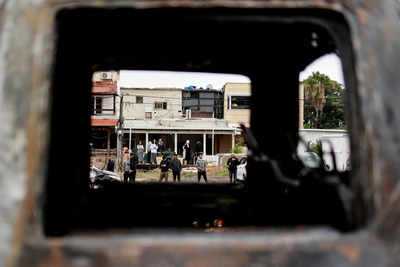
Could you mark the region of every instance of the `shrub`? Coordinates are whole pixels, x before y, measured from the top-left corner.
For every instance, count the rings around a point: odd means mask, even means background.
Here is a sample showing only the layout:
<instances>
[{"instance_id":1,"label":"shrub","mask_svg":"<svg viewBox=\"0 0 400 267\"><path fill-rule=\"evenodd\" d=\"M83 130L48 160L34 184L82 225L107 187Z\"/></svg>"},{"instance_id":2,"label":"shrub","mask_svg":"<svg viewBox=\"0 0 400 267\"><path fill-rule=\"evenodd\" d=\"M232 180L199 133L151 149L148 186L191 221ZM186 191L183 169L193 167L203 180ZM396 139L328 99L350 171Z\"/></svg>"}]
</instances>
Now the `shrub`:
<instances>
[{"instance_id":1,"label":"shrub","mask_svg":"<svg viewBox=\"0 0 400 267\"><path fill-rule=\"evenodd\" d=\"M238 153L242 153L243 151L243 147L238 145L237 145L230 151L233 153L237 154Z\"/></svg>"},{"instance_id":2,"label":"shrub","mask_svg":"<svg viewBox=\"0 0 400 267\"><path fill-rule=\"evenodd\" d=\"M314 143L310 142L308 144L308 151L311 152L315 152L318 156L322 157L322 143L319 139L317 142L318 143Z\"/></svg>"}]
</instances>

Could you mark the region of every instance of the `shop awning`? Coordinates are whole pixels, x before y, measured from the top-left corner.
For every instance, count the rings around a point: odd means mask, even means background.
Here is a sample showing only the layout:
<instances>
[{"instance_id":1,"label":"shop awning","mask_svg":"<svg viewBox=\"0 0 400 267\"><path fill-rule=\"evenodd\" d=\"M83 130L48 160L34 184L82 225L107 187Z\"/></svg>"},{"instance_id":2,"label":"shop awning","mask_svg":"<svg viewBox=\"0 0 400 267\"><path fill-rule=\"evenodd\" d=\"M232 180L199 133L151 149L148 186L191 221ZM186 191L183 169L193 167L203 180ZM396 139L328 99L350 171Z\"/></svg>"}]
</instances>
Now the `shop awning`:
<instances>
[{"instance_id":1,"label":"shop awning","mask_svg":"<svg viewBox=\"0 0 400 267\"><path fill-rule=\"evenodd\" d=\"M116 126L118 123L118 119L103 119L105 118L100 119L92 118L91 121L91 126Z\"/></svg>"}]
</instances>

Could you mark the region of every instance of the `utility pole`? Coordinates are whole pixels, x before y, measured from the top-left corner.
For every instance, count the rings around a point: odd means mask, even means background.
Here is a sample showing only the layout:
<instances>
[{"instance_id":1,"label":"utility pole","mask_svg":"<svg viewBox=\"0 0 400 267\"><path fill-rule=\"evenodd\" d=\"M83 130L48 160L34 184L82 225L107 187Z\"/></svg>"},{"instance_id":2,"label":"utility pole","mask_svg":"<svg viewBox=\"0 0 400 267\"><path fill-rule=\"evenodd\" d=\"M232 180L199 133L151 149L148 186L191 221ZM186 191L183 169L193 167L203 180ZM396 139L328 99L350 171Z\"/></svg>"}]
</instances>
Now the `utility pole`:
<instances>
[{"instance_id":1,"label":"utility pole","mask_svg":"<svg viewBox=\"0 0 400 267\"><path fill-rule=\"evenodd\" d=\"M121 140L123 133L123 95L121 95L120 98L119 118L119 122L117 132L117 162L118 166L122 166L122 162L121 151L122 149L121 144Z\"/></svg>"}]
</instances>

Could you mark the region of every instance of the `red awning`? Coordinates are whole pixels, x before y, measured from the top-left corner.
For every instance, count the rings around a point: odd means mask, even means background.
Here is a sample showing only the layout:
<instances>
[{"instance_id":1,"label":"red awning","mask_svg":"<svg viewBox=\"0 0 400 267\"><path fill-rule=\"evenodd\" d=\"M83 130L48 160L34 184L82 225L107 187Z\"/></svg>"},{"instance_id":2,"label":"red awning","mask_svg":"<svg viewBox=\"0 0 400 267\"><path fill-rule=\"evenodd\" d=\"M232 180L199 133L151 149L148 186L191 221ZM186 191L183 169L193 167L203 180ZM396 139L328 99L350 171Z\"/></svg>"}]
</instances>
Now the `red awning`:
<instances>
[{"instance_id":1,"label":"red awning","mask_svg":"<svg viewBox=\"0 0 400 267\"><path fill-rule=\"evenodd\" d=\"M91 126L116 126L118 123L118 119L100 119L92 118L91 121Z\"/></svg>"},{"instance_id":2,"label":"red awning","mask_svg":"<svg viewBox=\"0 0 400 267\"><path fill-rule=\"evenodd\" d=\"M92 88L92 93L95 94L116 94L117 90L117 86L116 82L94 82Z\"/></svg>"}]
</instances>

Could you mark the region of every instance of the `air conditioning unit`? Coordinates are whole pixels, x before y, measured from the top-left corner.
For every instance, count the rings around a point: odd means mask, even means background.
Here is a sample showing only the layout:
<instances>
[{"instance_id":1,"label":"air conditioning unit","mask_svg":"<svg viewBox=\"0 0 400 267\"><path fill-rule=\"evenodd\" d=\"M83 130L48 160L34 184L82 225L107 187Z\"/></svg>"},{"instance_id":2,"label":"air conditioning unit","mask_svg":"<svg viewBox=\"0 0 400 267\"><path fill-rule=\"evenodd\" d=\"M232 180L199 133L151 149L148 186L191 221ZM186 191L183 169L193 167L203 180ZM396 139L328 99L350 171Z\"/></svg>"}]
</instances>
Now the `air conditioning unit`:
<instances>
[{"instance_id":1,"label":"air conditioning unit","mask_svg":"<svg viewBox=\"0 0 400 267\"><path fill-rule=\"evenodd\" d=\"M112 80L112 73L110 72L103 72L99 75L101 75L101 79L106 80Z\"/></svg>"}]
</instances>

